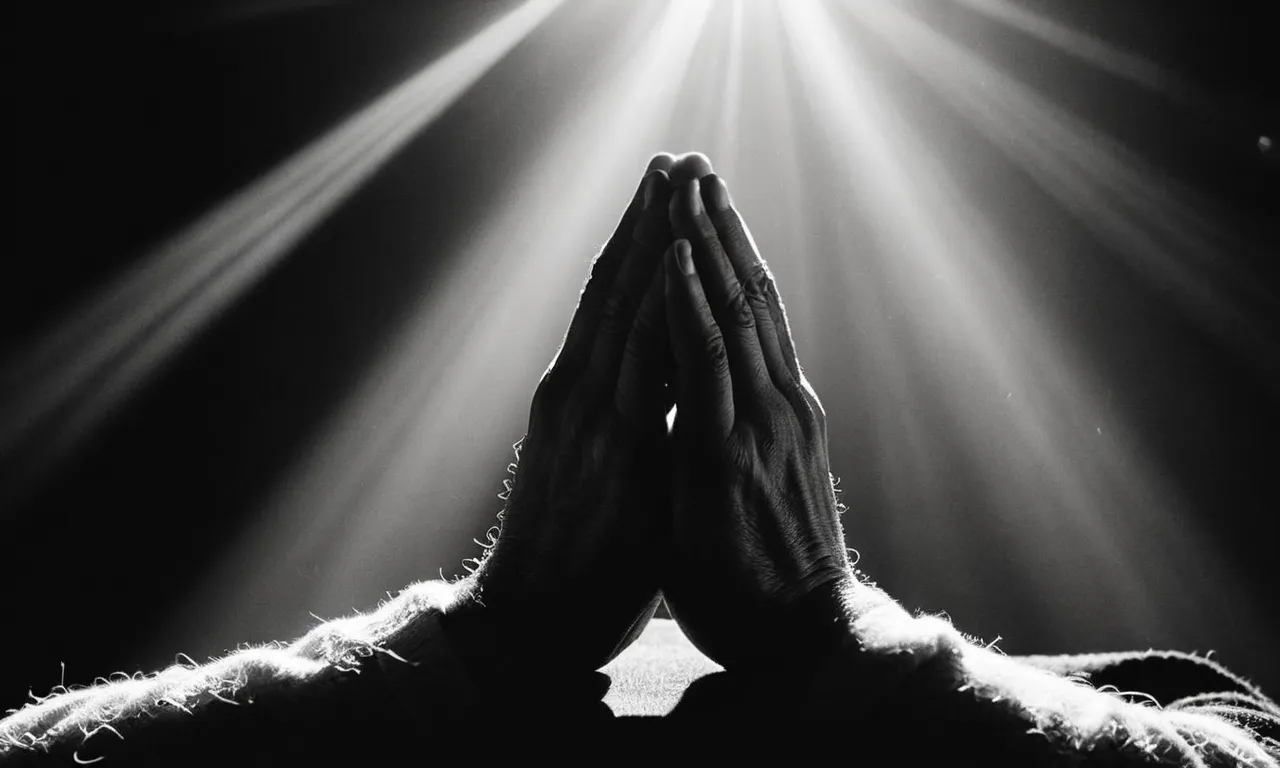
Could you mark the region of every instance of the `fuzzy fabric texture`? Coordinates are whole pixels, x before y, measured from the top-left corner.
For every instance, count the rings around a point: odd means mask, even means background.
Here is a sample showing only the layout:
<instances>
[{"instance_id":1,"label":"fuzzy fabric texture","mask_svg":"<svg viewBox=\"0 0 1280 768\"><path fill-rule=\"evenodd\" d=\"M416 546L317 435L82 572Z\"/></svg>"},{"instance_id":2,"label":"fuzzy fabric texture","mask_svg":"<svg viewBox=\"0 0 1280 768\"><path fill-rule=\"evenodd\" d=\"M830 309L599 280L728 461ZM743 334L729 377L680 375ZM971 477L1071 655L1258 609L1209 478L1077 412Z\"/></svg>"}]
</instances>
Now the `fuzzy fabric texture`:
<instances>
[{"instance_id":1,"label":"fuzzy fabric texture","mask_svg":"<svg viewBox=\"0 0 1280 768\"><path fill-rule=\"evenodd\" d=\"M188 716L198 721L225 719L218 707L256 708L263 698L288 706L301 699L311 706L333 695L334 686L347 676L369 667L368 660L378 655L406 668L429 666L437 685L460 692L471 687L461 664L440 632L438 617L469 597L463 584L431 581L413 584L371 612L324 622L291 644L275 643L242 649L205 664L176 664L154 674L115 674L88 687L56 688L0 720L0 757L20 751L68 754L78 763L94 759L80 756L76 746L106 733L123 740L146 735Z\"/></svg>"},{"instance_id":2,"label":"fuzzy fabric texture","mask_svg":"<svg viewBox=\"0 0 1280 768\"><path fill-rule=\"evenodd\" d=\"M962 634L942 618L912 615L874 586L858 583L849 594L850 614L858 617L847 647L812 669L804 711L886 720L952 723L949 739L992 754L1029 744L1019 765L1163 765L1202 768L1239 765L1275 768L1280 749L1275 741L1280 709L1257 690L1212 662L1180 654L1011 658ZM118 676L85 688L57 690L0 719L0 758L61 756L85 762L146 755L164 763L183 750L174 764L191 764L195 756L229 755L252 749L257 764L273 764L271 753L258 748L279 738L292 762L339 748L335 734L353 723L372 724L411 719L416 723L447 721L480 696L442 630L438 617L472 598L465 583L435 582L414 584L373 611L321 624L293 643L250 647L203 665L179 664L152 675ZM1128 677L1160 684L1161 674L1134 677L1135 663L1152 661L1184 666L1205 677L1163 691L1159 699L1099 681Z\"/></svg>"},{"instance_id":3,"label":"fuzzy fabric texture","mask_svg":"<svg viewBox=\"0 0 1280 768\"><path fill-rule=\"evenodd\" d=\"M860 585L854 598L855 634L864 652L900 665L908 679L917 674L925 686L965 695L950 700L955 709L1000 708L1029 724L1028 733L1038 734L1072 752L1085 755L1100 749L1130 750L1152 763L1199 768L1220 765L1276 766L1280 751L1275 732L1280 710L1255 687L1210 661L1183 654L1106 654L1058 657L1010 657L957 631L948 621L932 616L912 616L875 586ZM1219 698L1178 700L1166 706L1144 691L1122 691L1114 686L1096 687L1089 682L1089 670L1114 670L1119 663L1140 658L1146 661L1175 658L1216 669L1220 677L1210 696L1233 696L1236 708L1208 703Z\"/></svg>"}]
</instances>

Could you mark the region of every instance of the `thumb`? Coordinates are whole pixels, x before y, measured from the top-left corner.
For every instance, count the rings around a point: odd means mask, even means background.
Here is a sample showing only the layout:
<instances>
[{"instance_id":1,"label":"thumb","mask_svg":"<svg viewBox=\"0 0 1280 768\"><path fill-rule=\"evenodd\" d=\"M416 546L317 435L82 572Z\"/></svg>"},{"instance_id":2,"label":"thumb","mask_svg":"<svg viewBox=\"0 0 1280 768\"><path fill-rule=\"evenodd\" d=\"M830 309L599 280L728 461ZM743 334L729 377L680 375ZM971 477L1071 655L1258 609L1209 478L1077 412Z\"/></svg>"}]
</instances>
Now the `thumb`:
<instances>
[{"instance_id":1,"label":"thumb","mask_svg":"<svg viewBox=\"0 0 1280 768\"><path fill-rule=\"evenodd\" d=\"M692 258L692 247L686 239L679 239L670 246L665 255L665 287L669 334L677 368L677 403L679 420L691 419L700 431L709 430L711 434L722 439L727 438L734 422L733 390L726 349L721 331L714 318Z\"/></svg>"}]
</instances>

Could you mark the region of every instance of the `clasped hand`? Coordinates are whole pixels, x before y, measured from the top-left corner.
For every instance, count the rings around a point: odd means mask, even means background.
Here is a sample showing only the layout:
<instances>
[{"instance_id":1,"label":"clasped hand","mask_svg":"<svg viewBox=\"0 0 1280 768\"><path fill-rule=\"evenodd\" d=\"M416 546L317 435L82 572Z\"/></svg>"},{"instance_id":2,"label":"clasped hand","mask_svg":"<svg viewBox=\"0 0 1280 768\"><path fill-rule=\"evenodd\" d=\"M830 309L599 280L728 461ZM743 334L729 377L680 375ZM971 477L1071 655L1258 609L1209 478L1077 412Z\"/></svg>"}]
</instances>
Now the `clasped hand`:
<instances>
[{"instance_id":1,"label":"clasped hand","mask_svg":"<svg viewBox=\"0 0 1280 768\"><path fill-rule=\"evenodd\" d=\"M824 411L800 369L777 288L722 181L701 154L676 157L656 155L615 231L592 265L591 272L559 352L537 387L497 540L471 578L476 600L463 619L489 628L488 651L504 660L570 669L597 669L626 647L646 625L661 597L697 648L728 669L822 648L845 628L839 590L851 577L829 469ZM555 642L539 641L538 617L559 606ZM677 414L670 430L667 416L673 404Z\"/></svg>"}]
</instances>

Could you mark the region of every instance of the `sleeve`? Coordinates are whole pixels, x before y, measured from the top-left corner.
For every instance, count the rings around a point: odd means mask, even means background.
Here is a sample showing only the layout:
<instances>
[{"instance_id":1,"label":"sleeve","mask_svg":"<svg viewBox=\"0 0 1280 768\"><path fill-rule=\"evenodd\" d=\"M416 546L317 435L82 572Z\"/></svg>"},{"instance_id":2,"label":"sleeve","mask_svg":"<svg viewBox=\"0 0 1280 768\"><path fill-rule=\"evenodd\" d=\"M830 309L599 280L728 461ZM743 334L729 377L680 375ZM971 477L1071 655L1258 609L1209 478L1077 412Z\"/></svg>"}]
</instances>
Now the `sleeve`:
<instances>
[{"instance_id":1,"label":"sleeve","mask_svg":"<svg viewBox=\"0 0 1280 768\"><path fill-rule=\"evenodd\" d=\"M1009 766L1040 768L1063 766L1156 766L1277 768L1277 705L1245 681L1208 660L1177 653L1106 654L1063 657L1014 657L964 635L943 618L911 614L872 584L851 583L844 596L851 621L834 649L796 666L737 674L722 673L696 682L675 713L694 720L700 712L734 710L730 716L765 721L796 719L836 722L850 752L876 755L878 764Z\"/></svg>"},{"instance_id":2,"label":"sleeve","mask_svg":"<svg viewBox=\"0 0 1280 768\"><path fill-rule=\"evenodd\" d=\"M398 723L421 735L423 727L461 717L477 702L480 692L469 666L445 631L442 618L473 600L467 582L430 581L411 585L373 611L321 624L293 643L247 647L203 665L176 664L155 674L117 675L88 687L58 690L8 714L0 723L0 762L52 759L82 763L110 760L112 764L237 764L249 753L262 757L279 751L297 758L322 750L329 755L348 747L367 749L374 721L393 732Z\"/></svg>"}]
</instances>

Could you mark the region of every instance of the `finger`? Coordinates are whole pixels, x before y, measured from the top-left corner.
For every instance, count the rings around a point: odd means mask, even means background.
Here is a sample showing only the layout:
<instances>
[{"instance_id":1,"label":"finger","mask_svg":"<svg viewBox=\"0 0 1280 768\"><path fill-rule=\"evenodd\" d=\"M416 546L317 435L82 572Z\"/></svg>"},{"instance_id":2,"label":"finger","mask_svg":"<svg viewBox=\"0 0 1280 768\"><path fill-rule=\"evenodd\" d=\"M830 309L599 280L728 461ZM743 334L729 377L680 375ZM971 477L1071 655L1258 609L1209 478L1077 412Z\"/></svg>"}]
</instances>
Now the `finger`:
<instances>
[{"instance_id":1,"label":"finger","mask_svg":"<svg viewBox=\"0 0 1280 768\"><path fill-rule=\"evenodd\" d=\"M627 255L620 267L601 310L593 341L588 374L593 380L614 388L639 305L661 262L663 250L671 241L668 207L670 190L665 173L659 169L650 173L650 185L645 192L644 209L633 231Z\"/></svg>"},{"instance_id":2,"label":"finger","mask_svg":"<svg viewBox=\"0 0 1280 768\"><path fill-rule=\"evenodd\" d=\"M652 157L648 164L646 172L656 170L662 170L670 174L677 163L678 158L670 153L664 152L659 152Z\"/></svg>"},{"instance_id":3,"label":"finger","mask_svg":"<svg viewBox=\"0 0 1280 768\"><path fill-rule=\"evenodd\" d=\"M733 426L735 413L732 382L724 339L714 317L692 258L692 249L687 240L676 240L664 256L665 290L669 339L677 364L677 396L680 423L692 423L709 436L723 440L728 438Z\"/></svg>"},{"instance_id":4,"label":"finger","mask_svg":"<svg viewBox=\"0 0 1280 768\"><path fill-rule=\"evenodd\" d=\"M676 159L672 167L669 171L673 187L677 187L689 181L702 178L712 173L713 169L710 161L705 154L695 152L689 152Z\"/></svg>"},{"instance_id":5,"label":"finger","mask_svg":"<svg viewBox=\"0 0 1280 768\"><path fill-rule=\"evenodd\" d=\"M726 183L714 174L701 181L704 203L728 258L754 312L760 343L771 378L782 392L792 392L802 381L801 371L782 302L774 279L739 213L733 206Z\"/></svg>"},{"instance_id":6,"label":"finger","mask_svg":"<svg viewBox=\"0 0 1280 768\"><path fill-rule=\"evenodd\" d=\"M669 409L668 394L664 386L667 372L665 366L669 350L665 301L665 269L660 263L641 302L628 337L619 375L615 401L616 408L631 424L639 426L654 422L664 416Z\"/></svg>"},{"instance_id":7,"label":"finger","mask_svg":"<svg viewBox=\"0 0 1280 768\"><path fill-rule=\"evenodd\" d=\"M554 363L557 368L580 369L588 362L591 350L591 340L606 298L629 248L633 232L643 210L645 190L656 174L665 174L666 170L674 165L675 159L665 152L652 157L647 171L611 237L594 260L580 296L579 303Z\"/></svg>"},{"instance_id":8,"label":"finger","mask_svg":"<svg viewBox=\"0 0 1280 768\"><path fill-rule=\"evenodd\" d=\"M763 394L772 390L773 386L759 340L754 314L703 205L698 181L694 180L677 190L671 205L672 226L676 237L688 239L714 317L724 336L733 381L739 395L738 408L758 402Z\"/></svg>"}]
</instances>

